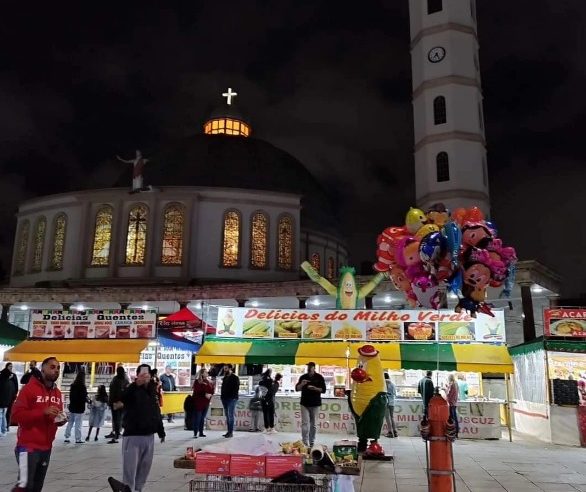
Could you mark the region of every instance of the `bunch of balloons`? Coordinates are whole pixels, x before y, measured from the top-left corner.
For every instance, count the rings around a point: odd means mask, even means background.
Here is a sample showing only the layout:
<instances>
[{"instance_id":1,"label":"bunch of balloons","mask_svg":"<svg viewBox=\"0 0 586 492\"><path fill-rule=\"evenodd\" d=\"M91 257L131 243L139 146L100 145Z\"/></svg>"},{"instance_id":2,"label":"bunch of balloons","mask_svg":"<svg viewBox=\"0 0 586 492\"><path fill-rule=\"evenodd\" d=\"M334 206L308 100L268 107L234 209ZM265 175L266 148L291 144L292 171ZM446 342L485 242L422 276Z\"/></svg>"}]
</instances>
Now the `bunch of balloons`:
<instances>
[{"instance_id":1,"label":"bunch of balloons","mask_svg":"<svg viewBox=\"0 0 586 492\"><path fill-rule=\"evenodd\" d=\"M377 238L377 261L374 266L375 271L388 273L397 289L404 292L411 306L438 309L440 305L440 284L446 284L449 290L458 295L459 301L455 311L467 310L474 318L479 311L494 316L485 300L487 287L504 287L501 295L509 296L514 282L515 265L517 258L513 247L504 247L493 223L486 221L482 211L475 206L469 209L459 208L450 213L443 205L437 204L426 213L416 208L410 208L406 215L404 226L386 228Z\"/></svg>"}]
</instances>

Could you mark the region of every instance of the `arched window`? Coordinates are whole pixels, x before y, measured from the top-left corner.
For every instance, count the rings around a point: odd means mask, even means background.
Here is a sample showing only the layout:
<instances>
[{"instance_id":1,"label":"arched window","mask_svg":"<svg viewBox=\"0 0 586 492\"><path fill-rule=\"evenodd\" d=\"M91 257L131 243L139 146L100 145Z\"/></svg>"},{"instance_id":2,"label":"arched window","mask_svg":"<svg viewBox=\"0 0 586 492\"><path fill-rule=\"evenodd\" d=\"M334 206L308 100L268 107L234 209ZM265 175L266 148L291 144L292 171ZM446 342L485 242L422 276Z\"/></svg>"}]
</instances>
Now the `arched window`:
<instances>
[{"instance_id":1,"label":"arched window","mask_svg":"<svg viewBox=\"0 0 586 492\"><path fill-rule=\"evenodd\" d=\"M279 269L289 271L293 269L294 253L294 240L295 236L294 227L294 220L292 216L287 214L280 216L278 222L278 229L277 227L278 235L277 239L278 245L278 261L277 265Z\"/></svg>"},{"instance_id":2,"label":"arched window","mask_svg":"<svg viewBox=\"0 0 586 492\"><path fill-rule=\"evenodd\" d=\"M442 4L442 0L428 0L427 3L427 8L428 14L432 14L437 12L442 11L443 7Z\"/></svg>"},{"instance_id":3,"label":"arched window","mask_svg":"<svg viewBox=\"0 0 586 492\"><path fill-rule=\"evenodd\" d=\"M113 211L110 206L104 206L97 211L95 220L93 241L91 262L90 263L91 266L109 266L109 260L112 230Z\"/></svg>"},{"instance_id":4,"label":"arched window","mask_svg":"<svg viewBox=\"0 0 586 492\"><path fill-rule=\"evenodd\" d=\"M444 96L437 96L433 101L434 124L437 125L446 123L447 119L446 112L446 102Z\"/></svg>"},{"instance_id":5,"label":"arched window","mask_svg":"<svg viewBox=\"0 0 586 492\"><path fill-rule=\"evenodd\" d=\"M126 247L125 264L130 265L145 265L146 248L147 222L148 210L145 204L137 204L129 211Z\"/></svg>"},{"instance_id":6,"label":"arched window","mask_svg":"<svg viewBox=\"0 0 586 492\"><path fill-rule=\"evenodd\" d=\"M25 266L27 255L28 244L30 232L30 224L28 220L23 220L25 221L21 222L17 236L17 246L15 254L14 270L13 273L15 275L23 275L25 270Z\"/></svg>"},{"instance_id":7,"label":"arched window","mask_svg":"<svg viewBox=\"0 0 586 492\"><path fill-rule=\"evenodd\" d=\"M65 244L67 221L67 216L62 213L56 216L53 222L52 241L52 246L51 255L49 263L49 270L62 270L63 268L64 248Z\"/></svg>"},{"instance_id":8,"label":"arched window","mask_svg":"<svg viewBox=\"0 0 586 492\"><path fill-rule=\"evenodd\" d=\"M241 226L241 216L239 211L235 210L229 210L224 213L223 221L222 256L222 267L227 268L238 267L240 262L240 248Z\"/></svg>"},{"instance_id":9,"label":"arched window","mask_svg":"<svg viewBox=\"0 0 586 492\"><path fill-rule=\"evenodd\" d=\"M161 263L164 265L182 265L183 242L184 222L184 208L179 204L169 204L164 211L164 218L162 244Z\"/></svg>"},{"instance_id":10,"label":"arched window","mask_svg":"<svg viewBox=\"0 0 586 492\"><path fill-rule=\"evenodd\" d=\"M328 279L332 279L336 276L335 263L334 258L330 256L328 259L327 266L327 277Z\"/></svg>"},{"instance_id":11,"label":"arched window","mask_svg":"<svg viewBox=\"0 0 586 492\"><path fill-rule=\"evenodd\" d=\"M321 264L320 255L317 253L313 253L315 254L312 254L310 262L314 269L318 272L320 272L320 268Z\"/></svg>"},{"instance_id":12,"label":"arched window","mask_svg":"<svg viewBox=\"0 0 586 492\"><path fill-rule=\"evenodd\" d=\"M44 247L46 232L46 218L43 216L37 219L34 230L33 237L33 248L32 255L31 272L40 272L42 267L42 263Z\"/></svg>"},{"instance_id":13,"label":"arched window","mask_svg":"<svg viewBox=\"0 0 586 492\"><path fill-rule=\"evenodd\" d=\"M258 211L253 214L251 219L250 240L250 264L252 268L264 269L268 267L268 241L269 217L264 211Z\"/></svg>"},{"instance_id":14,"label":"arched window","mask_svg":"<svg viewBox=\"0 0 586 492\"><path fill-rule=\"evenodd\" d=\"M436 170L437 182L444 182L450 180L449 161L448 154L445 152L439 152L436 157Z\"/></svg>"}]
</instances>

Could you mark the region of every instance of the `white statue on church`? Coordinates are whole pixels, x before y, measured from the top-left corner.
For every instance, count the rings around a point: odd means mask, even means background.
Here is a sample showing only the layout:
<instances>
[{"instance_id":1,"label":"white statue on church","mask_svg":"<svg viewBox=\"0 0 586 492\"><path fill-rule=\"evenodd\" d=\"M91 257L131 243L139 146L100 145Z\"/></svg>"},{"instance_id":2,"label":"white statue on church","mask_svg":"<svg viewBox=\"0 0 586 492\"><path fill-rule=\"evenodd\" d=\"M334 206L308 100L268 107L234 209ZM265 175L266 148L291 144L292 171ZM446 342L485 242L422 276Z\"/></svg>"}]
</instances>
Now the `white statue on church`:
<instances>
[{"instance_id":1,"label":"white statue on church","mask_svg":"<svg viewBox=\"0 0 586 492\"><path fill-rule=\"evenodd\" d=\"M144 189L143 184L143 174L144 168L148 160L144 158L140 150L136 150L136 155L134 159L126 160L117 155L117 159L124 163L129 164L133 164L133 171L132 192L138 192Z\"/></svg>"}]
</instances>

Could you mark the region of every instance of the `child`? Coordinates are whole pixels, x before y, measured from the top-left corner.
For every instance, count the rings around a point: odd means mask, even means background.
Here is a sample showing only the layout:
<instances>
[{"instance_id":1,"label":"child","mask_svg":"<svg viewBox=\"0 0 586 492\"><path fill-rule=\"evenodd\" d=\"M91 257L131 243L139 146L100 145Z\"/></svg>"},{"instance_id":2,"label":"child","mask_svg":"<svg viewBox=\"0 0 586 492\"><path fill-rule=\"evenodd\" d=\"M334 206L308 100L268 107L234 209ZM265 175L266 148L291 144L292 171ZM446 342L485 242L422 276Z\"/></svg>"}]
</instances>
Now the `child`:
<instances>
[{"instance_id":1,"label":"child","mask_svg":"<svg viewBox=\"0 0 586 492\"><path fill-rule=\"evenodd\" d=\"M94 427L96 427L96 432L94 441L98 441L98 436L100 428L104 423L105 414L108 402L108 396L104 385L100 385L96 394L93 398L90 405L89 428L88 434L85 441L89 441L91 432Z\"/></svg>"},{"instance_id":2,"label":"child","mask_svg":"<svg viewBox=\"0 0 586 492\"><path fill-rule=\"evenodd\" d=\"M249 405L249 409L251 413L251 425L250 432L261 432L260 423L263 414L261 393L260 386L256 385L254 396L251 399Z\"/></svg>"}]
</instances>

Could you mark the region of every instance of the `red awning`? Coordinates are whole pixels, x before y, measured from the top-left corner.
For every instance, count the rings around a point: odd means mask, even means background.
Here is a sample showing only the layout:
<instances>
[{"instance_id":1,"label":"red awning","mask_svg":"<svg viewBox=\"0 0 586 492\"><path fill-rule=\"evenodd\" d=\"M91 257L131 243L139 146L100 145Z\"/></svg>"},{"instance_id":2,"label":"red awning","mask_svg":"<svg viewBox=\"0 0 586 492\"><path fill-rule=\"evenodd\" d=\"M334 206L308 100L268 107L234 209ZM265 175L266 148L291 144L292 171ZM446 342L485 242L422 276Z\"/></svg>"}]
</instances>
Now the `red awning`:
<instances>
[{"instance_id":1,"label":"red awning","mask_svg":"<svg viewBox=\"0 0 586 492\"><path fill-rule=\"evenodd\" d=\"M206 334L215 333L217 329L205 322L189 309L185 307L159 321L159 328L167 329L188 330L200 330L205 331Z\"/></svg>"}]
</instances>

